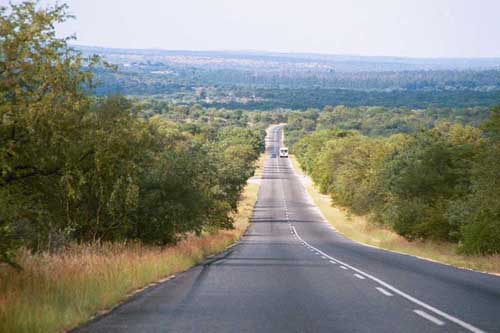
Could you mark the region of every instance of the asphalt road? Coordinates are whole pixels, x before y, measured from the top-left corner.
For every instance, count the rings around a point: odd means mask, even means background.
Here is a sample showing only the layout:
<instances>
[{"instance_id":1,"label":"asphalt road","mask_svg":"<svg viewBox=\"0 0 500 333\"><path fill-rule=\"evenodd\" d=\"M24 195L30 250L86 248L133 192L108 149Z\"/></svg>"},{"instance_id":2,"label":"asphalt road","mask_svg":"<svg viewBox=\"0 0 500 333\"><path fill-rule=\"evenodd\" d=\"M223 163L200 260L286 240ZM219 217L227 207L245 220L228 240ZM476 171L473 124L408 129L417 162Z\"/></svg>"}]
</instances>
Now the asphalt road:
<instances>
[{"instance_id":1,"label":"asphalt road","mask_svg":"<svg viewBox=\"0 0 500 333\"><path fill-rule=\"evenodd\" d=\"M500 277L455 268L354 243L339 234L325 222L318 210L311 201L288 159L270 157L266 162L260 191L251 226L240 242L226 252L135 297L109 314L78 328L76 332L421 332L500 332ZM278 126L271 129L266 140L266 149L269 156L280 148L282 128Z\"/></svg>"}]
</instances>

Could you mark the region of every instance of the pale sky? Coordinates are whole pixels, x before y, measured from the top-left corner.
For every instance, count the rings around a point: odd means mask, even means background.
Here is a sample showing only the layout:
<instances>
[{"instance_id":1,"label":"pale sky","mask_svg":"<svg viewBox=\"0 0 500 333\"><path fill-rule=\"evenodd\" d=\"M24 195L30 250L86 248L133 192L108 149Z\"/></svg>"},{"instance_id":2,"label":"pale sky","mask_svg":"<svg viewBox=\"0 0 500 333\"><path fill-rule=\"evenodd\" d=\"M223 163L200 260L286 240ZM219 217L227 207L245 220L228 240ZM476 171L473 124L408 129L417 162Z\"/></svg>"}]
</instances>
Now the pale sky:
<instances>
[{"instance_id":1,"label":"pale sky","mask_svg":"<svg viewBox=\"0 0 500 333\"><path fill-rule=\"evenodd\" d=\"M78 18L58 28L60 35L77 34L77 44L108 47L198 50L248 50L368 55L406 56L417 57L500 57L500 0L139 0L68 0L70 11ZM54 3L54 0L44 0L43 3ZM3 5L8 0L0 0Z\"/></svg>"}]
</instances>

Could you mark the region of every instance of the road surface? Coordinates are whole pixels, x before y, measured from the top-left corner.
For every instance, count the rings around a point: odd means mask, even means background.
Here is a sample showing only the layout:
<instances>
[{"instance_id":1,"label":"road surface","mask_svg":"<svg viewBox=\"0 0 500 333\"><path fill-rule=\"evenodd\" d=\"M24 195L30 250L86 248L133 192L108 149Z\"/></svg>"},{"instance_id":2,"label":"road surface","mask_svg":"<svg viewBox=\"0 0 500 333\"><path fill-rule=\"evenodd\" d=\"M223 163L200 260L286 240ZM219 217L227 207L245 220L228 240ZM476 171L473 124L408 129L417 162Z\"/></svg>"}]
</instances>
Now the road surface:
<instances>
[{"instance_id":1,"label":"road surface","mask_svg":"<svg viewBox=\"0 0 500 333\"><path fill-rule=\"evenodd\" d=\"M75 330L79 332L420 332L500 332L500 277L455 268L358 244L340 235L324 221L318 210L311 201L287 158L267 158L252 224L239 243L226 252L139 295L110 313ZM266 143L266 152L269 156L281 146L281 126L270 128Z\"/></svg>"}]
</instances>

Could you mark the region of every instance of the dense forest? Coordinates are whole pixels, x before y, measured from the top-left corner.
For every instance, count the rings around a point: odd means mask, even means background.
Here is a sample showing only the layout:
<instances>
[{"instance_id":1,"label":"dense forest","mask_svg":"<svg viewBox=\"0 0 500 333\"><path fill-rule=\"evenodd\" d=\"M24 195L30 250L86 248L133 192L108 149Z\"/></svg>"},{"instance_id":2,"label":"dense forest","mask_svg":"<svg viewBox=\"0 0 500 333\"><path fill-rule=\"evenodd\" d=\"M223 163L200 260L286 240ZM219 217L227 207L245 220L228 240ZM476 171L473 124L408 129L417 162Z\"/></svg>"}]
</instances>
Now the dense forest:
<instances>
[{"instance_id":1,"label":"dense forest","mask_svg":"<svg viewBox=\"0 0 500 333\"><path fill-rule=\"evenodd\" d=\"M314 111L289 117L287 140L302 166L313 179L323 193L328 193L335 204L348 208L358 214L368 214L373 222L389 227L409 240L430 240L456 242L465 254L487 254L500 253L500 166L500 107L491 109L489 117L479 128L458 123L444 122L442 118L429 117L422 112L422 118L427 120L416 126L417 118L407 113L402 117L410 121L406 125L391 126L394 117L383 117L378 119L377 126L351 126L350 120L359 117L359 110L344 108L327 108L320 114ZM360 119L373 120L373 116L365 116ZM407 125L413 128L409 132ZM484 115L477 119L484 119Z\"/></svg>"},{"instance_id":2,"label":"dense forest","mask_svg":"<svg viewBox=\"0 0 500 333\"><path fill-rule=\"evenodd\" d=\"M231 212L236 210L240 193L247 180L253 173L255 161L263 149L263 130L247 128L240 112L232 114L233 121L210 121L210 115L202 109L196 109L200 120L193 119L181 110L174 110L166 117L145 115L140 105L120 96L96 98L86 93L95 86L91 68L105 65L99 57L85 57L67 45L68 40L55 37L53 24L67 19L65 5L54 6L45 11L37 11L35 3L27 2L0 13L1 46L0 67L2 77L0 87L0 260L15 265L13 258L16 248L23 246L35 251L56 249L72 242L88 242L132 240L161 245L172 243L187 233L197 233L232 227Z\"/></svg>"}]
</instances>

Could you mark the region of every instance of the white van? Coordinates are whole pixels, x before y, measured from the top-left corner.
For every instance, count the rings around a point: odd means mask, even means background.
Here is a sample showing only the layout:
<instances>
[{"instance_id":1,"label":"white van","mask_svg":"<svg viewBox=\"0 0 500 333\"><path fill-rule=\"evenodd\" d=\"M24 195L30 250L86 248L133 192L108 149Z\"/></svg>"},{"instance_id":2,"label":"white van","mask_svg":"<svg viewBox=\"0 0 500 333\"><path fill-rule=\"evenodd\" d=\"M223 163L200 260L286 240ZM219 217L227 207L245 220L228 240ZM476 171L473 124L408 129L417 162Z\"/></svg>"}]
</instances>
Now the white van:
<instances>
[{"instance_id":1,"label":"white van","mask_svg":"<svg viewBox=\"0 0 500 333\"><path fill-rule=\"evenodd\" d=\"M279 151L279 154L280 158L288 158L288 148L284 147L281 147Z\"/></svg>"}]
</instances>

